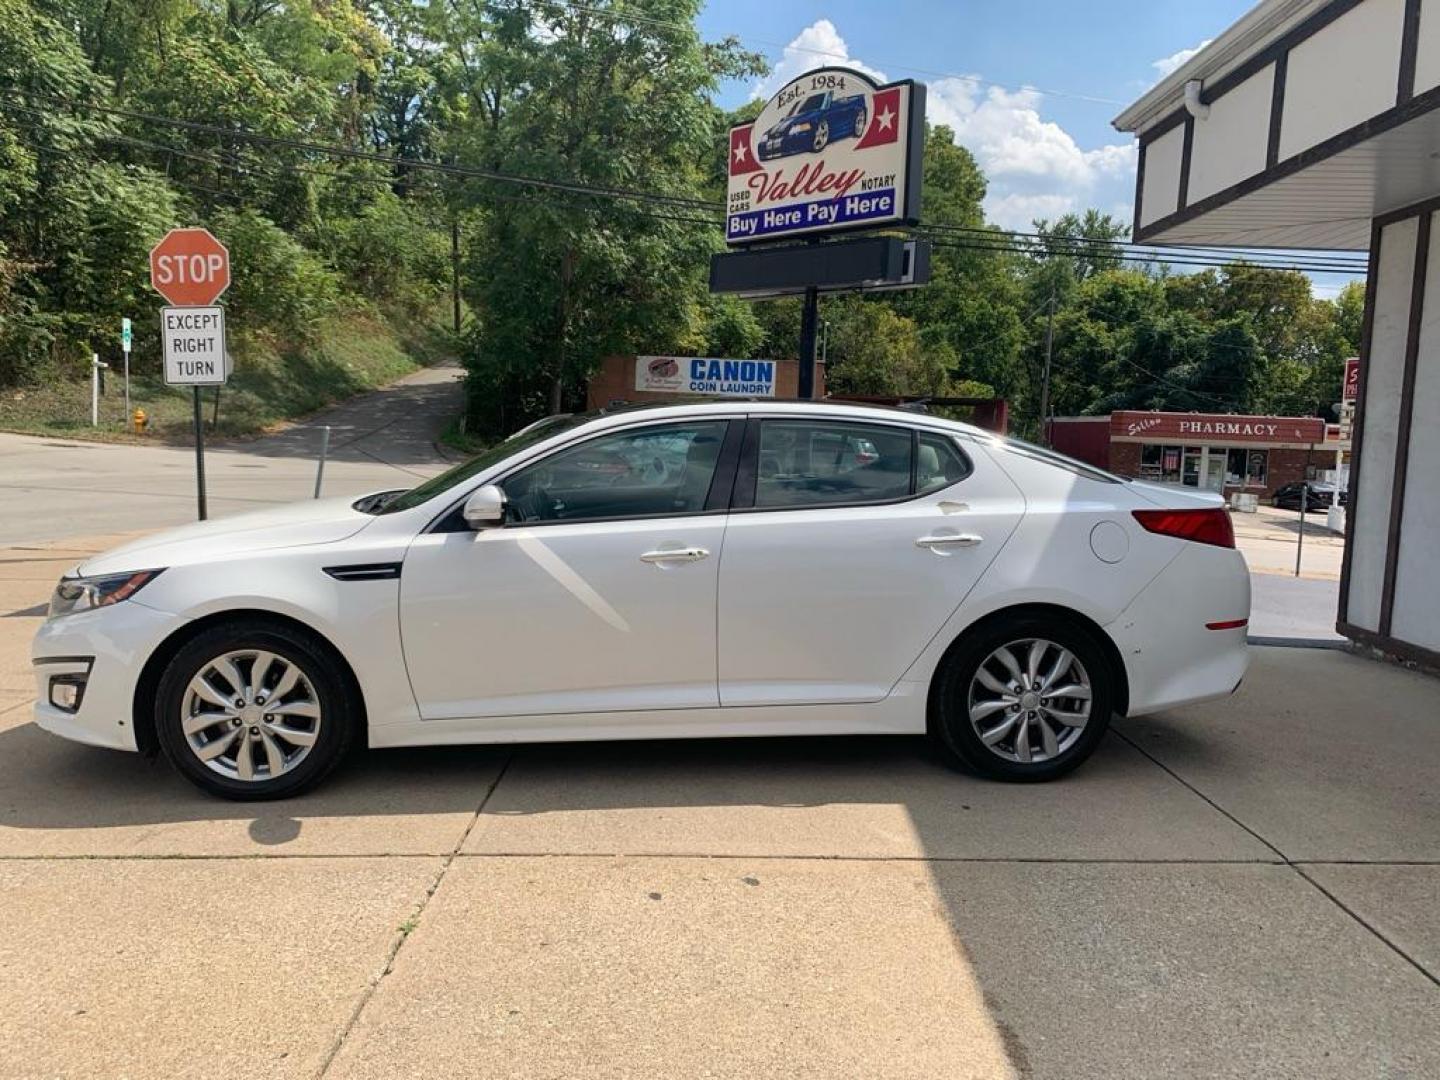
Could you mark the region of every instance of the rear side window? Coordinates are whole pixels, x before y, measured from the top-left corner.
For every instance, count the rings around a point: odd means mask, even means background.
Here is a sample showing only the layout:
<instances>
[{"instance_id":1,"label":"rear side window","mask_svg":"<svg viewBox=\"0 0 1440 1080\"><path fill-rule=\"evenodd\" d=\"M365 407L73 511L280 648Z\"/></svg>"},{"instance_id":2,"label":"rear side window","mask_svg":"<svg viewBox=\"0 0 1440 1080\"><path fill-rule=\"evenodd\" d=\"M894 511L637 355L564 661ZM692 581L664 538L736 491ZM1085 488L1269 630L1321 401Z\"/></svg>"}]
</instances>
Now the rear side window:
<instances>
[{"instance_id":1,"label":"rear side window","mask_svg":"<svg viewBox=\"0 0 1440 1080\"><path fill-rule=\"evenodd\" d=\"M910 430L898 427L827 421L768 420L761 423L756 466L755 508L773 509L798 508L891 501L909 497L914 489L915 437Z\"/></svg>"},{"instance_id":2,"label":"rear side window","mask_svg":"<svg viewBox=\"0 0 1440 1080\"><path fill-rule=\"evenodd\" d=\"M923 433L918 436L915 494L922 495L945 488L965 478L971 471L971 467L950 438L930 433Z\"/></svg>"},{"instance_id":3,"label":"rear side window","mask_svg":"<svg viewBox=\"0 0 1440 1080\"><path fill-rule=\"evenodd\" d=\"M995 445L1015 453L1030 457L1064 469L1087 478L1109 483L1118 483L1125 482L1123 478L1050 449L1037 446L1012 437L995 437Z\"/></svg>"}]
</instances>

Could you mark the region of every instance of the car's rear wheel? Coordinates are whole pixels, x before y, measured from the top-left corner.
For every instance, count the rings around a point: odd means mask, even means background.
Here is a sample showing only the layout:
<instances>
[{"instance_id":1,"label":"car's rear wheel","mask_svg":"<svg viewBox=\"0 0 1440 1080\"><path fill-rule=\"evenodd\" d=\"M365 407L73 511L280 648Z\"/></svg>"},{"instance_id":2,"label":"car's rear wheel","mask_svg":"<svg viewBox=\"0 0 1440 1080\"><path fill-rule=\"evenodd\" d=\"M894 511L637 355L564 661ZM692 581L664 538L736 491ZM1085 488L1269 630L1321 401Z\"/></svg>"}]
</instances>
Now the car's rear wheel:
<instances>
[{"instance_id":1,"label":"car's rear wheel","mask_svg":"<svg viewBox=\"0 0 1440 1080\"><path fill-rule=\"evenodd\" d=\"M856 110L853 129L853 134L857 139L863 135L867 118L867 114L865 109L862 107Z\"/></svg>"},{"instance_id":2,"label":"car's rear wheel","mask_svg":"<svg viewBox=\"0 0 1440 1080\"><path fill-rule=\"evenodd\" d=\"M1106 731L1115 700L1115 678L1108 655L1092 632L1078 622L1060 616L1027 614L1003 617L966 636L947 655L936 678L932 699L935 731L944 747L973 771L997 779L1025 781L1051 780L1074 769L1093 752Z\"/></svg>"},{"instance_id":3,"label":"car's rear wheel","mask_svg":"<svg viewBox=\"0 0 1440 1080\"><path fill-rule=\"evenodd\" d=\"M167 757L186 778L208 792L235 800L277 799L296 795L320 781L342 760L353 741L357 715L340 664L312 636L280 624L249 620L206 629L177 651L161 678L155 716L158 740Z\"/></svg>"}]
</instances>

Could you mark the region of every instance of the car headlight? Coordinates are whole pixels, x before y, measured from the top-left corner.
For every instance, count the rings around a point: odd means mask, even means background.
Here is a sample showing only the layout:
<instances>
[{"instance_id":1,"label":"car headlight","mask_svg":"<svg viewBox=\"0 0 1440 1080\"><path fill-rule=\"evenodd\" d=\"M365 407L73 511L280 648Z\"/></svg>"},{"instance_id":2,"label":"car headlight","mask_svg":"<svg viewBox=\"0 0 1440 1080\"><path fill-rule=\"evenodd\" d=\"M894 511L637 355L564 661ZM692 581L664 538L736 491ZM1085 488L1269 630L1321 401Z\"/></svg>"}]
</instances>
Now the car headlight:
<instances>
[{"instance_id":1,"label":"car headlight","mask_svg":"<svg viewBox=\"0 0 1440 1080\"><path fill-rule=\"evenodd\" d=\"M807 122L793 125L789 130L789 133L803 133L811 130L813 125Z\"/></svg>"},{"instance_id":2,"label":"car headlight","mask_svg":"<svg viewBox=\"0 0 1440 1080\"><path fill-rule=\"evenodd\" d=\"M161 573L161 568L140 571L88 577L62 577L52 594L47 616L52 618L116 604L132 596Z\"/></svg>"}]
</instances>

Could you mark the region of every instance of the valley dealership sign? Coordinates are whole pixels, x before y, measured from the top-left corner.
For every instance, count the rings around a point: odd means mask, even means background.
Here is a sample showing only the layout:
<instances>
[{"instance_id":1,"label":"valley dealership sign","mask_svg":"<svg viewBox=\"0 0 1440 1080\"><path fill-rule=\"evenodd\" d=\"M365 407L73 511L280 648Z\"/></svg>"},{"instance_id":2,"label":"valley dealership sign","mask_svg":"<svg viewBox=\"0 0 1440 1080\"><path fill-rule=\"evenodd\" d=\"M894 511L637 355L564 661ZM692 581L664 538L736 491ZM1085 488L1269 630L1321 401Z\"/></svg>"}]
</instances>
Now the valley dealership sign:
<instances>
[{"instance_id":1,"label":"valley dealership sign","mask_svg":"<svg viewBox=\"0 0 1440 1080\"><path fill-rule=\"evenodd\" d=\"M753 123L731 128L725 238L732 245L809 234L918 222L924 129L924 86L908 80L881 86L857 72L842 68L824 68L806 73L786 84L769 100Z\"/></svg>"},{"instance_id":2,"label":"valley dealership sign","mask_svg":"<svg viewBox=\"0 0 1440 1080\"><path fill-rule=\"evenodd\" d=\"M1111 414L1110 433L1112 438L1142 440L1147 442L1250 443L1319 444L1325 440L1325 421L1310 417L1279 417L1217 414L1116 411Z\"/></svg>"}]
</instances>

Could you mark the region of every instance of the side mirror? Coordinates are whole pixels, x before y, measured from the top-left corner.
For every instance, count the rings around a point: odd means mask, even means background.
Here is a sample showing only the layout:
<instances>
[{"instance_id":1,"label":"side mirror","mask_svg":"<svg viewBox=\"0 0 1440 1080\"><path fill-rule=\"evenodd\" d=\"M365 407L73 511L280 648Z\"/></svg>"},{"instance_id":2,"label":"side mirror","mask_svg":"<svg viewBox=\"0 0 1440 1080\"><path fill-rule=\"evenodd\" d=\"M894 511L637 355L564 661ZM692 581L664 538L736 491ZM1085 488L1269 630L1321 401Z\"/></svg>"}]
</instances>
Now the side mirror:
<instances>
[{"instance_id":1,"label":"side mirror","mask_svg":"<svg viewBox=\"0 0 1440 1080\"><path fill-rule=\"evenodd\" d=\"M479 530L503 524L506 518L507 500L505 493L498 485L491 484L480 487L469 496L463 506L462 515L467 524L474 529Z\"/></svg>"}]
</instances>

